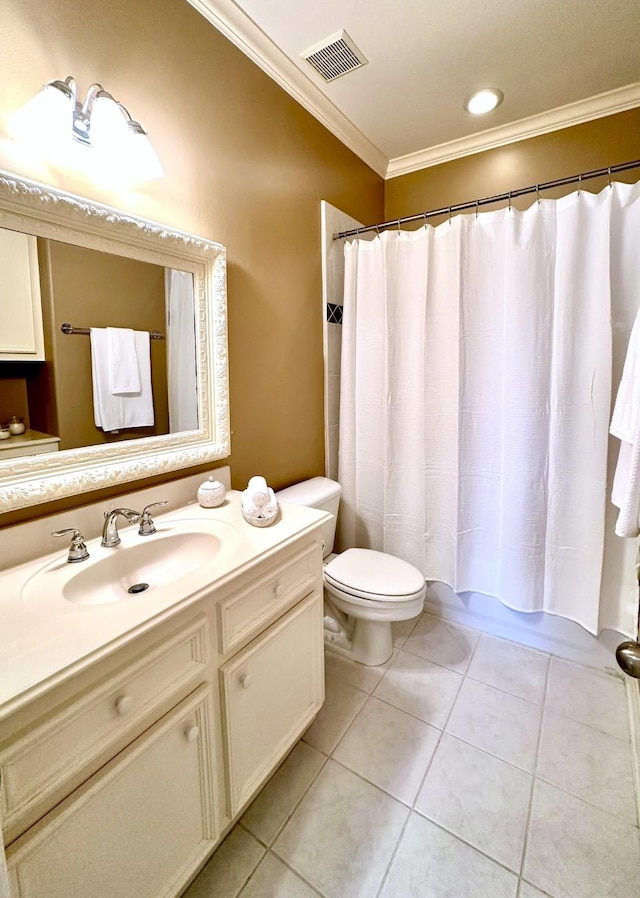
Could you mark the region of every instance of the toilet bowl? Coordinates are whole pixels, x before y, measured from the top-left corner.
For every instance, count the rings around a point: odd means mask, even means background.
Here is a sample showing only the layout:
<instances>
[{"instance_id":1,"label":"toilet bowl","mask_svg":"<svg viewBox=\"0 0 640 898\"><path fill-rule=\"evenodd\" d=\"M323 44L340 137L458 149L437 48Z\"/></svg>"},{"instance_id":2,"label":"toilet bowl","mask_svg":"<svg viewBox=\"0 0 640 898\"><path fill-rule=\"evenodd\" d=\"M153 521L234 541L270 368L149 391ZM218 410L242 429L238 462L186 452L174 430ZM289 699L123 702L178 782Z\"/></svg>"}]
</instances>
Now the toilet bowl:
<instances>
[{"instance_id":1,"label":"toilet bowl","mask_svg":"<svg viewBox=\"0 0 640 898\"><path fill-rule=\"evenodd\" d=\"M333 514L323 533L324 547L325 646L329 649L368 666L377 666L386 662L392 654L393 646L391 623L411 619L422 612L426 590L425 578L414 566L397 557L370 549L352 548L338 555L332 555L340 493L340 484L327 478L316 477L283 490L277 493L278 500L323 509Z\"/></svg>"}]
</instances>

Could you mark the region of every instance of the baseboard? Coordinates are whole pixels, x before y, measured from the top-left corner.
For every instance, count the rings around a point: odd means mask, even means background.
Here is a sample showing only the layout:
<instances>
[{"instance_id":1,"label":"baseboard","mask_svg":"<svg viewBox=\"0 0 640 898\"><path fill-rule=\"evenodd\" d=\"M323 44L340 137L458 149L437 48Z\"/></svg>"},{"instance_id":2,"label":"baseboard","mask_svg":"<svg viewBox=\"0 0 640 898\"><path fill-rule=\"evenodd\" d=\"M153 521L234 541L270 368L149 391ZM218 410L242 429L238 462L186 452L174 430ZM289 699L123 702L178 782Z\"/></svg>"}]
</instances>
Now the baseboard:
<instances>
[{"instance_id":1,"label":"baseboard","mask_svg":"<svg viewBox=\"0 0 640 898\"><path fill-rule=\"evenodd\" d=\"M634 679L630 677L625 677L625 681L628 705L631 736L632 758L637 817L640 824L640 680Z\"/></svg>"},{"instance_id":2,"label":"baseboard","mask_svg":"<svg viewBox=\"0 0 640 898\"><path fill-rule=\"evenodd\" d=\"M427 593L424 610L447 620L471 627L557 656L587 666L606 669L621 675L615 660L615 650L618 644L626 638L617 632L608 630L595 637L577 623L542 612L527 614L509 609L497 599L474 593L459 595L444 584L432 583Z\"/></svg>"}]
</instances>

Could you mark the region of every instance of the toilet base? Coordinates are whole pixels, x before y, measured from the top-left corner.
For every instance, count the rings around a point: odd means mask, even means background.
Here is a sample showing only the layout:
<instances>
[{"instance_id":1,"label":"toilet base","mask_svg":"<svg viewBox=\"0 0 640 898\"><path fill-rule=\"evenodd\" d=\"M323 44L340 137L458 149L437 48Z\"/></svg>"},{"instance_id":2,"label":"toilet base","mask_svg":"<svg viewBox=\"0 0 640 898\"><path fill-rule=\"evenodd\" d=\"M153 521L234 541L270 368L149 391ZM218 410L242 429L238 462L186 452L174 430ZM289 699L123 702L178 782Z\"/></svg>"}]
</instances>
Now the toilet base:
<instances>
[{"instance_id":1,"label":"toilet base","mask_svg":"<svg viewBox=\"0 0 640 898\"><path fill-rule=\"evenodd\" d=\"M325 599L324 636L325 645L327 649L366 666L378 666L384 664L391 657L393 650L391 623L387 621L368 620L351 618L331 605Z\"/></svg>"}]
</instances>

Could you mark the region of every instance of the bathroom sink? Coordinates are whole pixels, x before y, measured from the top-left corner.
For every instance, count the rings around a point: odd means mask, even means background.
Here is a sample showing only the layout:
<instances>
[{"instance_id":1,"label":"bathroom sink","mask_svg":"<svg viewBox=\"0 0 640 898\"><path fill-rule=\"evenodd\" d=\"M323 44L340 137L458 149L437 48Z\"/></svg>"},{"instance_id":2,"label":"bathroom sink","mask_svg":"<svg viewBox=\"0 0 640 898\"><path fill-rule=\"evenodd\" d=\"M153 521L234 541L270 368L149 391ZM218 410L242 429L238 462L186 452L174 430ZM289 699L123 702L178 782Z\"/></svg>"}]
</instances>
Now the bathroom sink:
<instances>
[{"instance_id":1,"label":"bathroom sink","mask_svg":"<svg viewBox=\"0 0 640 898\"><path fill-rule=\"evenodd\" d=\"M68 601L80 606L102 605L126 600L131 602L160 588L175 585L177 601L181 598L180 582L217 559L223 548L234 542L235 528L219 523L216 527L158 528L158 533L148 537L140 537L131 531L126 535L121 531L122 543L114 548L102 548L97 540L88 544L90 558L86 561L70 565L60 557L31 576L23 586L22 597L26 600L59 594Z\"/></svg>"}]
</instances>

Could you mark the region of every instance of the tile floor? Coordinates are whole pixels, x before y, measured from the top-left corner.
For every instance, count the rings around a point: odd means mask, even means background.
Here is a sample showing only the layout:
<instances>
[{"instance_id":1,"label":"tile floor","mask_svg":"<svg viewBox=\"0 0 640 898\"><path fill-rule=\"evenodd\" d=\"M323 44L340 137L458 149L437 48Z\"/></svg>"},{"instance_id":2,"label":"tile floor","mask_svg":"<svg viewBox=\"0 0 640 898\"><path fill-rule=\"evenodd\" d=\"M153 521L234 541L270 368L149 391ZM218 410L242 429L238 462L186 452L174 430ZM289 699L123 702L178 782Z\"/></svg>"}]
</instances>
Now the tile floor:
<instances>
[{"instance_id":1,"label":"tile floor","mask_svg":"<svg viewBox=\"0 0 640 898\"><path fill-rule=\"evenodd\" d=\"M382 668L365 668L333 654L326 654L326 703L317 719L186 892L185 898L543 898L640 898L640 842L634 790L626 699L622 680L426 615L397 627L394 658Z\"/></svg>"}]
</instances>

